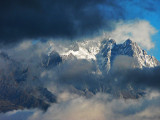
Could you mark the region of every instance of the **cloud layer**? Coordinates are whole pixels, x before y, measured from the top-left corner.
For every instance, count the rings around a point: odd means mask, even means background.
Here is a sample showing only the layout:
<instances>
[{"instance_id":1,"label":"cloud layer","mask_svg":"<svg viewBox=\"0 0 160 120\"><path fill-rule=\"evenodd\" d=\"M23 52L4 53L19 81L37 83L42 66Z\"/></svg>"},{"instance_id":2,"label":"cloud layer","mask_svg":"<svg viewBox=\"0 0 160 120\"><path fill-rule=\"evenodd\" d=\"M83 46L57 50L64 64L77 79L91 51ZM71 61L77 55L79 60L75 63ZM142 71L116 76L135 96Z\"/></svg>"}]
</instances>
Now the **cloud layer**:
<instances>
[{"instance_id":1,"label":"cloud layer","mask_svg":"<svg viewBox=\"0 0 160 120\"><path fill-rule=\"evenodd\" d=\"M122 99L113 99L109 96L105 94L98 94L93 97L89 99L83 97L77 96L57 104L53 104L50 108L45 114L40 111L35 112L29 119L30 120L44 120L42 119L49 120L98 120L125 120L133 120L137 119L146 120L151 119L158 120L160 116L159 115L159 108L160 104L158 101L160 96L159 95L151 97L151 94L142 99L137 100L129 100L125 101Z\"/></svg>"},{"instance_id":2,"label":"cloud layer","mask_svg":"<svg viewBox=\"0 0 160 120\"><path fill-rule=\"evenodd\" d=\"M15 119L24 115L26 119L24 120L77 120L107 120L140 120L151 120L149 119L155 120L159 120L160 116L159 107L160 107L160 103L159 101L160 97L159 93L158 93L154 91L150 93L145 97L137 100L131 100L115 99L110 96L106 94L99 93L94 96L90 98L87 98L74 94L67 93L63 93L62 92L63 96L69 96L62 99L58 102L60 103L54 104L45 112L43 112L39 110L32 110L16 111L3 114L0 115L0 118L4 118L4 120ZM62 96L62 95L59 95L59 97ZM5 117L8 116L8 119Z\"/></svg>"}]
</instances>

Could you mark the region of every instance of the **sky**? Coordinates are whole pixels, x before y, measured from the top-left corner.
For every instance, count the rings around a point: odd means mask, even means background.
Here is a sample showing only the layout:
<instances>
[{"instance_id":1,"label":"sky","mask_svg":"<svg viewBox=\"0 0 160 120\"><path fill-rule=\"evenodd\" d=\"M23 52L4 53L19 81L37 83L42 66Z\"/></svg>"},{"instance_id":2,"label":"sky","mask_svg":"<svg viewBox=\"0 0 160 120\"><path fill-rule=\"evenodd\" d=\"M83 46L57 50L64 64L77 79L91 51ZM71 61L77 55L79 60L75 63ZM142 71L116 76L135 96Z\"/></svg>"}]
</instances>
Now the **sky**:
<instances>
[{"instance_id":1,"label":"sky","mask_svg":"<svg viewBox=\"0 0 160 120\"><path fill-rule=\"evenodd\" d=\"M122 43L129 38L136 43L149 54L154 56L160 61L160 13L160 0L2 0L0 2L0 71L2 71L0 78L4 78L1 83L7 83L8 78L11 83L16 83L16 88L19 87L27 92L27 88L38 87L45 87L56 96L57 101L50 106L45 112L37 108L33 109L16 110L5 113L0 113L0 120L20 119L33 120L108 120L147 120L151 119L155 120L159 120L160 116L160 67L158 66L151 68L137 69L130 69L137 64L134 58L121 55L115 58L112 62L112 67L109 73L100 69L98 61L95 56L98 51L97 41L101 41L105 38L114 38L117 44ZM88 59L77 59L70 55L61 57L62 53L66 53L71 50L83 58L90 55L92 60ZM19 83L16 82L17 78L25 78ZM94 53L93 56L89 54L90 49ZM79 53L88 53L83 56ZM107 59L101 59L105 63ZM16 74L7 74L12 72ZM11 77L16 77L13 79L9 79ZM32 93L29 88L29 94ZM86 49L81 49L86 46Z\"/></svg>"},{"instance_id":2,"label":"sky","mask_svg":"<svg viewBox=\"0 0 160 120\"><path fill-rule=\"evenodd\" d=\"M126 2L124 6L125 6L126 11L128 11L128 19L136 19L134 18L140 19L147 20L155 29L156 27L157 33L151 37L152 40L155 44L155 48L151 49L148 53L154 56L159 60L160 60L160 55L158 54L160 50L160 39L159 41L160 37L160 25L159 21L160 17L160 9L159 7L160 1L156 0L146 0L143 2L140 0L133 0L137 4L132 4L132 3L126 0ZM127 6L126 4L127 2Z\"/></svg>"}]
</instances>

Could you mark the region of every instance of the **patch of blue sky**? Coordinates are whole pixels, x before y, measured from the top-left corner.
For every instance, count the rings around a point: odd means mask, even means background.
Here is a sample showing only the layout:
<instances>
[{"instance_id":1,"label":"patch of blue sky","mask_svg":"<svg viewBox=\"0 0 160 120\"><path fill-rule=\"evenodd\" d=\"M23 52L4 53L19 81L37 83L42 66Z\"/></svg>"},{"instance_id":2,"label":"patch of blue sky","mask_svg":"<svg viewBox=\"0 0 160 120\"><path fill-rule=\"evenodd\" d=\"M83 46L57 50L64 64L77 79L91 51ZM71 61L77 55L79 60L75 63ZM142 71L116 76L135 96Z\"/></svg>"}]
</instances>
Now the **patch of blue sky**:
<instances>
[{"instance_id":1,"label":"patch of blue sky","mask_svg":"<svg viewBox=\"0 0 160 120\"><path fill-rule=\"evenodd\" d=\"M152 55L156 57L159 61L160 59L160 53L159 55L160 49L160 9L159 4L160 6L160 0L146 0L142 2L142 0L125 0L120 3L123 8L125 12L125 19L126 21L131 20L139 19L141 20L145 20L149 22L157 31L157 33L151 37L152 40L155 45L155 47L148 51L147 52Z\"/></svg>"}]
</instances>

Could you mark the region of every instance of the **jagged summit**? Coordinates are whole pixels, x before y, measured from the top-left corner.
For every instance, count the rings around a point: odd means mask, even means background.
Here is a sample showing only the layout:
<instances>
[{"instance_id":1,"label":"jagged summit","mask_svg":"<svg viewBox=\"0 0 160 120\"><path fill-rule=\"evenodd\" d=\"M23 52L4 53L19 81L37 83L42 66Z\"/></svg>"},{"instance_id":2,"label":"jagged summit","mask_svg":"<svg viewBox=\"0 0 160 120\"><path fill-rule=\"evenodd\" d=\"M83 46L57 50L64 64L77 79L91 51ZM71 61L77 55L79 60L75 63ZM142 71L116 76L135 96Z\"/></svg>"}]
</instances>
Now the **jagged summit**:
<instances>
[{"instance_id":1,"label":"jagged summit","mask_svg":"<svg viewBox=\"0 0 160 120\"><path fill-rule=\"evenodd\" d=\"M77 49L75 51L74 47L69 49L67 51L60 53L59 53L62 58L62 61L69 59L69 60L80 59L85 59L89 61L93 61L92 60L96 62L98 67L100 71L109 71L112 67L113 63L118 56L126 56L134 59L135 62L136 60L136 65L134 65L134 69L135 68L154 67L160 65L159 61L154 57L147 54L147 52L140 47L137 43L132 41L131 39L127 39L124 43L120 44L117 44L115 40L111 39L104 39L103 41L99 40L95 41L93 40L82 42L77 42L76 45Z\"/></svg>"},{"instance_id":2,"label":"jagged summit","mask_svg":"<svg viewBox=\"0 0 160 120\"><path fill-rule=\"evenodd\" d=\"M101 70L104 70L109 71L111 68L114 61L116 57L121 55L126 56L132 57L137 63L136 67L140 68L149 67L154 67L159 65L160 64L158 60L154 57L149 55L148 56L146 51L141 49L136 42L131 41L133 40L128 39L122 44L116 44L115 40L109 39L111 40L106 40L102 41L100 50L98 54L96 55L97 61L98 64Z\"/></svg>"}]
</instances>

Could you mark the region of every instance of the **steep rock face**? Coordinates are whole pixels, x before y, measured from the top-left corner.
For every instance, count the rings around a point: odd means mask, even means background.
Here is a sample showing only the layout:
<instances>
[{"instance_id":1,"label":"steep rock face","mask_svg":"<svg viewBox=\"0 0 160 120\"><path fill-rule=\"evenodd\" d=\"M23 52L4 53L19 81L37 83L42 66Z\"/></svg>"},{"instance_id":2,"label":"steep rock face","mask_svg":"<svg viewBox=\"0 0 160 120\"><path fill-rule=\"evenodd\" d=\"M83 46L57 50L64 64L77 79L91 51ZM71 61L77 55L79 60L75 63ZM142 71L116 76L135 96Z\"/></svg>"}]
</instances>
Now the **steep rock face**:
<instances>
[{"instance_id":1,"label":"steep rock face","mask_svg":"<svg viewBox=\"0 0 160 120\"><path fill-rule=\"evenodd\" d=\"M126 56L132 57L137 63L138 64L134 66L135 68L154 67L160 65L159 61L154 57L149 55L147 55L146 51L141 49L137 44L138 43L133 42L129 39L127 40L122 44L116 44L116 42L114 40L110 39L111 40L106 40L102 41L100 49L100 51L96 56L98 65L99 65L100 70L109 72L111 68L116 57L121 55Z\"/></svg>"},{"instance_id":2,"label":"steep rock face","mask_svg":"<svg viewBox=\"0 0 160 120\"><path fill-rule=\"evenodd\" d=\"M110 70L111 66L111 52L112 48L116 45L116 42L113 40L107 40L109 41L105 40L103 41L102 41L100 49L100 52L96 55L98 66L99 64L99 68L101 71L106 70L108 72Z\"/></svg>"}]
</instances>

